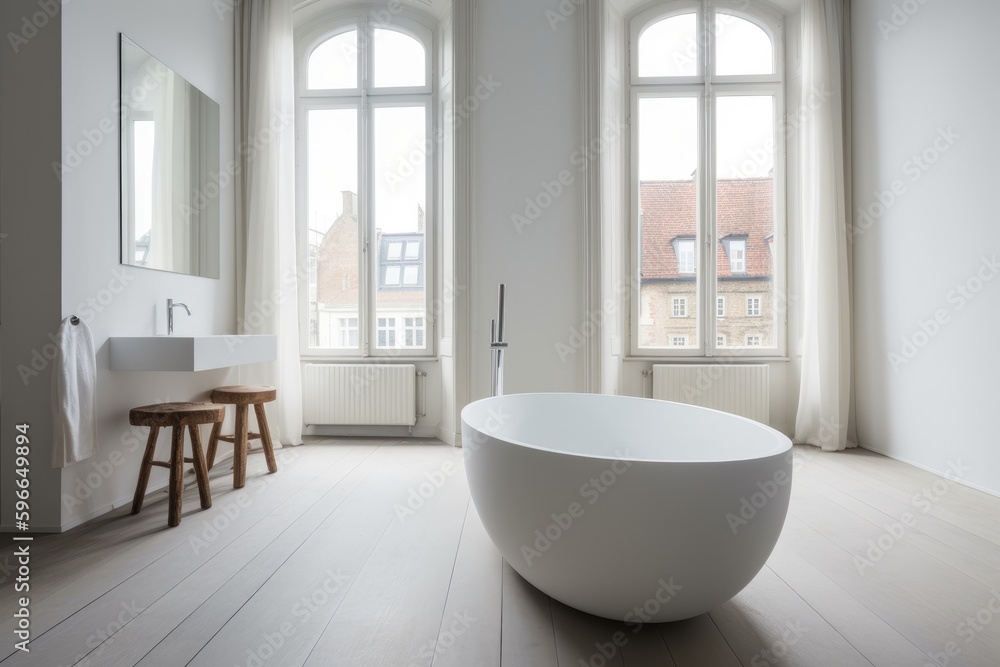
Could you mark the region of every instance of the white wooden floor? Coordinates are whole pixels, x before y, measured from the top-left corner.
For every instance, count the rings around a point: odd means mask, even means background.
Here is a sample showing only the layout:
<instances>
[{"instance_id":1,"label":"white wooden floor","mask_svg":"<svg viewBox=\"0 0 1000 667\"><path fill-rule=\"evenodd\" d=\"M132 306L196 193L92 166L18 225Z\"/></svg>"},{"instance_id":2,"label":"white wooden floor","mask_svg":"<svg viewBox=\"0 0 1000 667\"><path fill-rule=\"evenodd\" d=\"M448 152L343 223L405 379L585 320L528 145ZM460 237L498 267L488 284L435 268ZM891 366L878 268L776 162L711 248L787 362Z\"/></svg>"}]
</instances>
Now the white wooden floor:
<instances>
[{"instance_id":1,"label":"white wooden floor","mask_svg":"<svg viewBox=\"0 0 1000 667\"><path fill-rule=\"evenodd\" d=\"M531 588L498 557L470 502L460 452L437 442L317 439L307 446L281 450L277 475L264 475L262 457L252 456L248 487L235 492L224 465L213 470L213 508L201 512L193 483L187 486L183 524L167 529L165 493L152 494L140 516L128 516L128 507L63 535L38 538L33 546L32 603L33 640L30 655L13 650L12 580L3 582L0 664L41 666L306 665L477 667L616 666L763 667L769 665L1000 666L1000 500L864 450L832 455L798 447L792 507L781 541L761 574L739 596L708 614L682 623L646 626L640 631L574 611ZM412 491L428 496L412 513L400 514ZM0 564L10 563L9 537L3 536ZM446 476L446 461L456 464L458 473Z\"/></svg>"}]
</instances>

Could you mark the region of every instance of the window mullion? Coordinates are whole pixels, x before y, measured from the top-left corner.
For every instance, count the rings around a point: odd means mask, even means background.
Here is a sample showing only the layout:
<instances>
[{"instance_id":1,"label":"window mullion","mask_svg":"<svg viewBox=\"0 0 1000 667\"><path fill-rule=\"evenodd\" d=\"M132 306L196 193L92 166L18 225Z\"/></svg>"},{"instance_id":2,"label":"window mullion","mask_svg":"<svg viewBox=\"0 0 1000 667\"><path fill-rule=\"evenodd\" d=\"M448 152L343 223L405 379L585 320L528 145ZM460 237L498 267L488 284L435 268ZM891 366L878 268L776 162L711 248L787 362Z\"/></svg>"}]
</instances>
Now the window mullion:
<instances>
[{"instance_id":1,"label":"window mullion","mask_svg":"<svg viewBox=\"0 0 1000 667\"><path fill-rule=\"evenodd\" d=\"M702 16L703 20L702 57L704 79L703 150L702 158L703 168L704 207L700 222L704 241L702 250L703 266L703 283L700 295L699 311L702 315L701 329L703 338L701 343L705 356L713 356L716 346L716 308L715 299L717 274L716 235L717 202L716 151L716 109L713 82L715 39L715 16L711 1L704 0Z\"/></svg>"},{"instance_id":2,"label":"window mullion","mask_svg":"<svg viewBox=\"0 0 1000 667\"><path fill-rule=\"evenodd\" d=\"M371 121L368 85L370 66L370 43L367 18L363 18L359 23L359 44L360 90L359 113L361 128L359 134L359 206L361 237L361 267L359 280L361 292L359 301L362 355L367 357L371 355L373 344L373 337L378 334L374 318L374 302L375 296L373 286L377 284L374 273L377 262L372 258L373 253L370 241L373 237L372 188L370 173L372 161Z\"/></svg>"}]
</instances>

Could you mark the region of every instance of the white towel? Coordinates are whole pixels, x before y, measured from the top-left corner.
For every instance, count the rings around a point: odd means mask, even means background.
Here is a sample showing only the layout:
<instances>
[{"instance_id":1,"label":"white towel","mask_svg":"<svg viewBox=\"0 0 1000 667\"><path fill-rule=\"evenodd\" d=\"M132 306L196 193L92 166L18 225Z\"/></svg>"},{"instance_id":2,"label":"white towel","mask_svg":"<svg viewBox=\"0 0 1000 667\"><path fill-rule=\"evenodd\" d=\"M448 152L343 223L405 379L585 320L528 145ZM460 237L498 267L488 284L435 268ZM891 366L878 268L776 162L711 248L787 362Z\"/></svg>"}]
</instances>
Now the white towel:
<instances>
[{"instance_id":1,"label":"white towel","mask_svg":"<svg viewBox=\"0 0 1000 667\"><path fill-rule=\"evenodd\" d=\"M52 381L53 419L53 467L60 468L78 462L96 453L98 448L96 402L96 359L92 335L86 323L78 319L75 326L68 317L62 322L57 335L58 353L54 361Z\"/></svg>"}]
</instances>

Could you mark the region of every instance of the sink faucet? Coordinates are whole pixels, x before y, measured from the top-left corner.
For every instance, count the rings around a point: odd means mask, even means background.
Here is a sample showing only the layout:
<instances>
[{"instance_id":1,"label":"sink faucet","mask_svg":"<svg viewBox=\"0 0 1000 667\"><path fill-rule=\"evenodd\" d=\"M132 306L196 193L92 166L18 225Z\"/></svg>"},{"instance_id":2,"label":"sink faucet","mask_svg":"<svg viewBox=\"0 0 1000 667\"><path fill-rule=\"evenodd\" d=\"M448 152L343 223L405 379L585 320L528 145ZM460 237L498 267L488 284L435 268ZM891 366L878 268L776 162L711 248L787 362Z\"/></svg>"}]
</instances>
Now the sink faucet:
<instances>
[{"instance_id":1,"label":"sink faucet","mask_svg":"<svg viewBox=\"0 0 1000 667\"><path fill-rule=\"evenodd\" d=\"M178 307L182 307L190 317L191 312L187 305L182 303L174 303L173 299L168 298L167 301L168 329L168 335L172 335L174 326L174 308Z\"/></svg>"}]
</instances>

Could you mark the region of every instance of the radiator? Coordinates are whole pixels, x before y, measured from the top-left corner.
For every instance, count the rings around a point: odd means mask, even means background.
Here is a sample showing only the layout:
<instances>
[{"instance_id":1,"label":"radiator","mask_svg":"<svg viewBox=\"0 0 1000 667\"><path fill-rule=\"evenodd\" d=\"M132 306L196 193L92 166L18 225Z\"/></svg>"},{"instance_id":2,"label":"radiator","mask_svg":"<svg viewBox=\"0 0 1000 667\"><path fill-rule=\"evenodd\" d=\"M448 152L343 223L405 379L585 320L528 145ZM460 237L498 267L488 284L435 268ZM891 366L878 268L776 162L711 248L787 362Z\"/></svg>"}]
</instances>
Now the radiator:
<instances>
[{"instance_id":1,"label":"radiator","mask_svg":"<svg viewBox=\"0 0 1000 667\"><path fill-rule=\"evenodd\" d=\"M303 381L303 404L304 420L307 425L400 425L413 426L416 422L416 369L415 365L361 364L356 365L336 364L305 364Z\"/></svg>"},{"instance_id":2,"label":"radiator","mask_svg":"<svg viewBox=\"0 0 1000 667\"><path fill-rule=\"evenodd\" d=\"M717 409L750 418L765 424L769 423L769 367L763 364L745 365L688 365L653 365L653 398L673 401Z\"/></svg>"}]
</instances>

